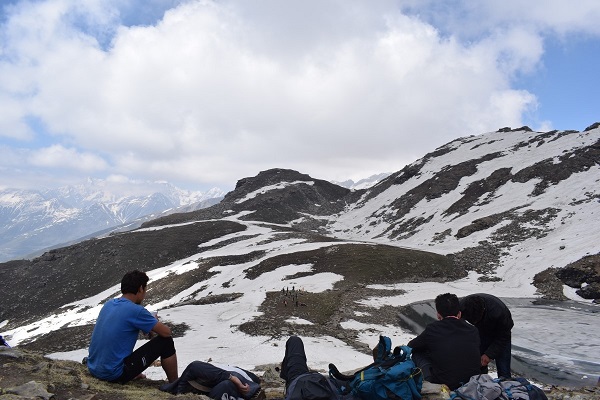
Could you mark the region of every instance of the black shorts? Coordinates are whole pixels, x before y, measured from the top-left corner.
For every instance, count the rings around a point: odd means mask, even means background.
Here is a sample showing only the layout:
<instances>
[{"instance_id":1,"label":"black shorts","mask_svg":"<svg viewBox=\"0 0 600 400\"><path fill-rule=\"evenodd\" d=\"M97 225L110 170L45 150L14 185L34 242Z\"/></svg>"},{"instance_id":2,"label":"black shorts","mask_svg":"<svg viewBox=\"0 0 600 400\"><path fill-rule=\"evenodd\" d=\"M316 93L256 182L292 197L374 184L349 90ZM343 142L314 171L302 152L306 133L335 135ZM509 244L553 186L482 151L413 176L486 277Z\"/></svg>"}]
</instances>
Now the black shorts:
<instances>
[{"instance_id":1,"label":"black shorts","mask_svg":"<svg viewBox=\"0 0 600 400\"><path fill-rule=\"evenodd\" d=\"M127 357L124 360L124 369L122 375L112 382L125 383L133 379L145 370L156 360L160 357L162 359L168 358L176 353L172 337L165 337L157 336L140 347Z\"/></svg>"}]
</instances>

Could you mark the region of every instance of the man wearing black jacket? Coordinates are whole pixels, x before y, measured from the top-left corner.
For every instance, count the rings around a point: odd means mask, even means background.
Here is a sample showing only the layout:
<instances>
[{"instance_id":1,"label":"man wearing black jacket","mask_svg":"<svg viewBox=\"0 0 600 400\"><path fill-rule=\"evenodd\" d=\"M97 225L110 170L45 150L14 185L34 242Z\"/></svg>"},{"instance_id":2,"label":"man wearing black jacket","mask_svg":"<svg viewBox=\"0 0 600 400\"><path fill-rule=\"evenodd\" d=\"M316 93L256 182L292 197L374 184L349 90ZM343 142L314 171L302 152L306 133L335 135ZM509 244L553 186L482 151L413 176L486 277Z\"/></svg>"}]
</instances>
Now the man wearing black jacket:
<instances>
[{"instance_id":1,"label":"man wearing black jacket","mask_svg":"<svg viewBox=\"0 0 600 400\"><path fill-rule=\"evenodd\" d=\"M465 321L460 319L461 315L458 298L455 294L447 293L436 297L435 302L438 321L428 324L423 332L409 342L408 346L413 349L412 358L416 365L422 369L424 379L432 383L445 384L452 390L467 382L471 376L478 375L480 370L479 336L476 328L472 326Z\"/></svg>"},{"instance_id":2,"label":"man wearing black jacket","mask_svg":"<svg viewBox=\"0 0 600 400\"><path fill-rule=\"evenodd\" d=\"M498 376L500 378L511 378L511 372L510 366L511 360L511 330L514 325L511 313L507 306L498 298L492 295L483 293L479 293L464 297L460 301L460 306L462 314L462 318L468 321L478 329L480 338L481 372L488 373L488 365L491 360L495 360Z\"/></svg>"}]
</instances>

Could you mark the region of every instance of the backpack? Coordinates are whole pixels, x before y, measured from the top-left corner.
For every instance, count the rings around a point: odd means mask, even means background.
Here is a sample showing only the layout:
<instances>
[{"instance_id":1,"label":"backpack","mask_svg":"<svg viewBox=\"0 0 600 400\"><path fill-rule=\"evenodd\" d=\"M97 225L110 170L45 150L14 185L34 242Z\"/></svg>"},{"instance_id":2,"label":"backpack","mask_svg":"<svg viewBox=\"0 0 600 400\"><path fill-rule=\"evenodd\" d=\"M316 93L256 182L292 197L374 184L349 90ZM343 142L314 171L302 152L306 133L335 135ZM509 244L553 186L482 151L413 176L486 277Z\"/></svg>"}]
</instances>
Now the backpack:
<instances>
[{"instance_id":1,"label":"backpack","mask_svg":"<svg viewBox=\"0 0 600 400\"><path fill-rule=\"evenodd\" d=\"M546 395L542 389L530 383L527 379L520 377L516 377L508 380L500 380L499 383L503 390L506 398L517 400L548 400Z\"/></svg>"},{"instance_id":2,"label":"backpack","mask_svg":"<svg viewBox=\"0 0 600 400\"><path fill-rule=\"evenodd\" d=\"M329 364L330 376L341 394L351 394L363 400L377 400L400 399L404 400L421 399L420 391L422 387L423 379L420 369L416 367L411 358L412 349L407 346L398 346L391 352L391 340L385 336L380 336L375 362L350 376L340 374L334 364Z\"/></svg>"},{"instance_id":3,"label":"backpack","mask_svg":"<svg viewBox=\"0 0 600 400\"><path fill-rule=\"evenodd\" d=\"M471 377L468 382L464 384L455 390L453 395L451 395L451 399L478 400L494 400L500 398L503 394L503 390L499 383L487 374L479 374Z\"/></svg>"},{"instance_id":4,"label":"backpack","mask_svg":"<svg viewBox=\"0 0 600 400\"><path fill-rule=\"evenodd\" d=\"M454 391L450 399L481 400L548 400L542 389L532 384L524 378L518 377L507 380L494 379L486 374L482 374L471 377L469 381Z\"/></svg>"}]
</instances>

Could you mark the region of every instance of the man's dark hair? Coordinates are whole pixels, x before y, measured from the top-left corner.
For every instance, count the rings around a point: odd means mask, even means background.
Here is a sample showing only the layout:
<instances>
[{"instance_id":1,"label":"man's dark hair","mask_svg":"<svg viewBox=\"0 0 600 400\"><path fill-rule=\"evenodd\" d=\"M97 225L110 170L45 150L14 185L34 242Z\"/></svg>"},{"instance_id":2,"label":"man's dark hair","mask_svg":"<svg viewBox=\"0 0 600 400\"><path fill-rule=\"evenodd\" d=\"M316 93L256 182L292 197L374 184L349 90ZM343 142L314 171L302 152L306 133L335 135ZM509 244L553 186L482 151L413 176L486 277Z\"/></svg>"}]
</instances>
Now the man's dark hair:
<instances>
[{"instance_id":1,"label":"man's dark hair","mask_svg":"<svg viewBox=\"0 0 600 400\"><path fill-rule=\"evenodd\" d=\"M478 324L482 320L484 316L485 310L485 303L484 299L480 296L474 295L465 297L461 304L462 318L466 320L470 323L474 325Z\"/></svg>"},{"instance_id":2,"label":"man's dark hair","mask_svg":"<svg viewBox=\"0 0 600 400\"><path fill-rule=\"evenodd\" d=\"M437 296L435 300L436 310L442 317L457 316L460 310L458 297L454 294L449 293L445 293Z\"/></svg>"},{"instance_id":3,"label":"man's dark hair","mask_svg":"<svg viewBox=\"0 0 600 400\"><path fill-rule=\"evenodd\" d=\"M126 273L123 277L121 283L121 290L122 294L131 293L136 294L141 286L145 289L149 280L149 279L146 273L138 270L134 270Z\"/></svg>"}]
</instances>

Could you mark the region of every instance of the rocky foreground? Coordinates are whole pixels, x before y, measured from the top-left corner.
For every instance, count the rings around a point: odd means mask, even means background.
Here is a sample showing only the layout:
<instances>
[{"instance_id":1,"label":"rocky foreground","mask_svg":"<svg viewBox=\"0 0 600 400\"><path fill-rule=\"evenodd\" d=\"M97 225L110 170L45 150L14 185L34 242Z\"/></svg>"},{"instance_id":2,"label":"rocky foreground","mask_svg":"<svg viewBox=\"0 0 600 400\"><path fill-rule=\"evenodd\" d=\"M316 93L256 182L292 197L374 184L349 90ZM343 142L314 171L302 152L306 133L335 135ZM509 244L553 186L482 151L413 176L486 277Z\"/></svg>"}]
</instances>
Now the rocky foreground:
<instances>
[{"instance_id":1,"label":"rocky foreground","mask_svg":"<svg viewBox=\"0 0 600 400\"><path fill-rule=\"evenodd\" d=\"M205 396L192 394L174 396L158 390L160 383L154 380L143 379L131 382L125 385L112 384L93 378L82 364L72 361L55 360L44 357L41 353L21 349L0 347L0 400L23 400L42 399L65 400L160 400L164 399L193 400L209 399ZM600 399L600 386L580 388L548 387L544 388L549 400L585 400ZM279 378L274 365L259 366L256 371L264 379L262 384L268 400L284 398L284 382ZM444 399L439 385L424 385L423 395L426 400Z\"/></svg>"}]
</instances>

